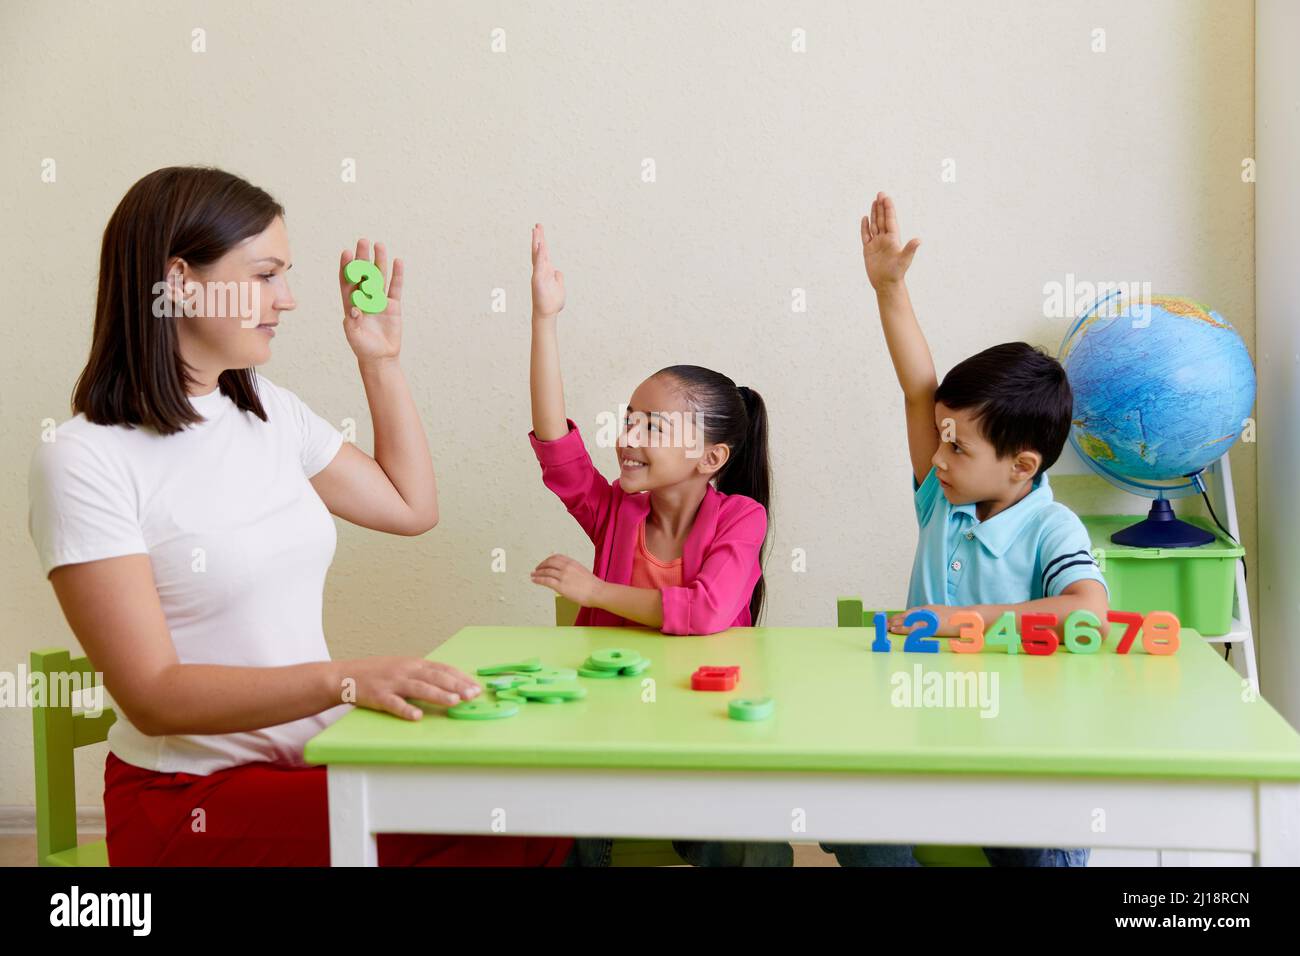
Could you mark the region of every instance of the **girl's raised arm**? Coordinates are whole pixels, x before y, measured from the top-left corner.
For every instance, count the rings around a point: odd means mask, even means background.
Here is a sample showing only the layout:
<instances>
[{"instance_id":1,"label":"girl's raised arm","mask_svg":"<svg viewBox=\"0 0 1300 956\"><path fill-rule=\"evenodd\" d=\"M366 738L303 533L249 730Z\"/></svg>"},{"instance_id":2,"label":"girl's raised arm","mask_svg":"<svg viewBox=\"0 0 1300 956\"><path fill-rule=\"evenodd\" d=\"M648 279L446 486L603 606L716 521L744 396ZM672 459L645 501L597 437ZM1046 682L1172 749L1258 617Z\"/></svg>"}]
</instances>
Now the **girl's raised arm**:
<instances>
[{"instance_id":1,"label":"girl's raised arm","mask_svg":"<svg viewBox=\"0 0 1300 956\"><path fill-rule=\"evenodd\" d=\"M563 309L565 298L563 275L551 263L542 225L537 223L532 230L532 338L530 374L532 420L535 436L542 441L552 441L564 437L568 431L559 358L556 327L558 314Z\"/></svg>"}]
</instances>

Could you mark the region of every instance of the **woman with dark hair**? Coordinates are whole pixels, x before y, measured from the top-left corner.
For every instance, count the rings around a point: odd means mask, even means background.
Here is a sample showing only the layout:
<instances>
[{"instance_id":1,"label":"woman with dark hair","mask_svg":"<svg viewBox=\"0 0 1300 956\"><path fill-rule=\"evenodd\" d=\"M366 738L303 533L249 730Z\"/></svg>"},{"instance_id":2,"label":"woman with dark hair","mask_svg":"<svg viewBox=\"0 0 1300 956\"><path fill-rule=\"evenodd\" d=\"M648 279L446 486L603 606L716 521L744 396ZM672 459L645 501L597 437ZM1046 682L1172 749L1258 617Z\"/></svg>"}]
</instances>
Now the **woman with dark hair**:
<instances>
[{"instance_id":1,"label":"woman with dark hair","mask_svg":"<svg viewBox=\"0 0 1300 956\"><path fill-rule=\"evenodd\" d=\"M229 173L202 167L168 167L144 176L124 196L104 232L91 354L73 394L73 416L36 450L30 472L30 532L67 620L113 697L121 717L110 730L104 798L111 865L328 865L329 857L326 770L303 764L303 744L354 704L418 721L423 712L412 700L448 707L482 693L475 680L447 665L399 656L330 661L321 625L323 585L337 540L330 513L360 526L399 535L421 535L439 520L435 475L420 419L399 362L403 266L366 240L342 254L340 274L345 338L355 354L373 421L375 457L360 451L291 392L258 375L282 317L296 306L286 276L293 265L281 206L264 191ZM544 865L564 862L573 841L509 837L379 836L380 865ZM364 261L361 293L388 297L384 310L367 314L349 303L355 286L342 273L352 259Z\"/></svg>"}]
</instances>

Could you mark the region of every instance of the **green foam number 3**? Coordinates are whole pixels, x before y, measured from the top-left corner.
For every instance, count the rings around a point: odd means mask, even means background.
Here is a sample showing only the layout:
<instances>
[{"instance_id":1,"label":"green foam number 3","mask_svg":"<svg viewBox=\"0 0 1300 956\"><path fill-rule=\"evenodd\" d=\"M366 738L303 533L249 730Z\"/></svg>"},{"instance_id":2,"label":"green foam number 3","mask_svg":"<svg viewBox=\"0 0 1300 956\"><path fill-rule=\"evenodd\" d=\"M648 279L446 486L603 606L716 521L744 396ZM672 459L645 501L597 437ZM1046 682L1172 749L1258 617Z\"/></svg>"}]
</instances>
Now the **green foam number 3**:
<instances>
[{"instance_id":1,"label":"green foam number 3","mask_svg":"<svg viewBox=\"0 0 1300 956\"><path fill-rule=\"evenodd\" d=\"M351 294L352 304L363 312L374 314L383 312L387 308L388 299L384 291L384 276L373 262L363 259L352 259L344 268L343 272L345 280L358 286Z\"/></svg>"}]
</instances>

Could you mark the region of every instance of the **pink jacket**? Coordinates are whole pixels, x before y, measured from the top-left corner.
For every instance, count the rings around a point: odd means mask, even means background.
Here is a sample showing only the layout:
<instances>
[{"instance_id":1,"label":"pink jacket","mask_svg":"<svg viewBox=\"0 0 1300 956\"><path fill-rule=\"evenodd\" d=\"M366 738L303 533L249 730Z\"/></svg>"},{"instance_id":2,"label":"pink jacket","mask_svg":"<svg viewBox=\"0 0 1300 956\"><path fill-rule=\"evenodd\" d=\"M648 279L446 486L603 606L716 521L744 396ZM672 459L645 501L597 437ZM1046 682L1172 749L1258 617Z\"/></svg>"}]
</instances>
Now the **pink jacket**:
<instances>
[{"instance_id":1,"label":"pink jacket","mask_svg":"<svg viewBox=\"0 0 1300 956\"><path fill-rule=\"evenodd\" d=\"M767 526L765 507L747 496L722 494L709 484L686 541L682 561L684 586L663 588L663 634L700 635L719 632L735 626L752 626L749 602L761 572L759 557ZM650 493L625 494L617 481L608 482L593 464L575 423L568 419L569 434L553 441L541 442L531 430L528 436L542 469L543 483L559 497L596 546L593 573L609 583L629 584L639 526L645 522L650 508ZM640 626L601 608L583 608L574 623L579 626Z\"/></svg>"}]
</instances>

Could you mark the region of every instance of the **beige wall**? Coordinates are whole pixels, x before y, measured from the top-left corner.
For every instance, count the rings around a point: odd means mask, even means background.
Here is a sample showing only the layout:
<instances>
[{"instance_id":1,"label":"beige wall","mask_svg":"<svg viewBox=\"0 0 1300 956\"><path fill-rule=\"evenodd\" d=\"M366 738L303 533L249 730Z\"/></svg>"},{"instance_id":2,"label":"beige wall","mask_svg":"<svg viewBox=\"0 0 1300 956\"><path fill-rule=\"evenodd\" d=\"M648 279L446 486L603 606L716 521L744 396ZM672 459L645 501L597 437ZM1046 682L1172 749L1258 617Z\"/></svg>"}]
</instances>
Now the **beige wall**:
<instances>
[{"instance_id":1,"label":"beige wall","mask_svg":"<svg viewBox=\"0 0 1300 956\"><path fill-rule=\"evenodd\" d=\"M527 570L553 550L587 559L591 546L540 481L527 441L528 227L543 220L571 293L560 331L570 414L588 431L650 372L676 361L710 365L763 392L771 410L776 492L769 623L829 625L839 593L892 603L904 594L915 540L902 410L860 258L856 220L878 188L897 196L905 232L924 239L910 282L940 372L985 345L1022 338L1056 348L1065 321L1042 318L1043 283L1066 278L1151 281L1155 291L1196 295L1232 319L1253 348L1253 198L1238 169L1252 150L1252 10L1249 1L1045 4L1001 3L278 4L6 4L0 18L6 221L0 239L11 296L3 372L0 492L0 669L14 669L32 647L71 642L26 532L26 469L43 419L68 417L68 394L87 352L100 232L133 181L162 164L212 163L248 177L287 205L299 309L282 325L267 372L333 422L356 418L361 446L371 448L366 404L341 327L335 272L339 251L359 234L386 239L408 262L404 362L435 453L444 516L437 530L414 541L343 526L326 593L326 630L334 654L423 653L467 623L547 623L552 595L530 584ZM0 806L32 801L29 712L0 709ZM1068 502L1131 512L1146 507L1086 478L1059 482ZM1255 548L1255 448L1233 453L1247 548ZM98 803L102 751L79 761L81 803ZM356 158L358 182L339 181L343 158ZM1090 52L1091 30L1105 28L1107 53ZM791 312L791 289L806 289L807 313ZM492 549L505 549L508 573L491 573ZM807 53L790 52L793 29L807 30ZM206 30L207 53L190 52L192 29ZM505 29L507 53L489 51L494 27ZM791 572L793 548L806 549L807 573ZM57 160L57 182L40 182L44 158ZM643 158L656 160L657 182L640 181ZM490 311L496 287L506 289L508 312ZM945 158L956 160L957 182L940 181ZM592 450L611 477L612 453Z\"/></svg>"}]
</instances>

